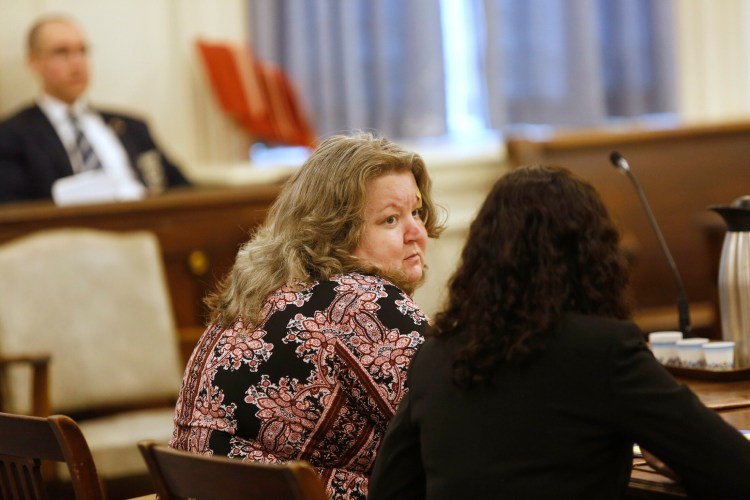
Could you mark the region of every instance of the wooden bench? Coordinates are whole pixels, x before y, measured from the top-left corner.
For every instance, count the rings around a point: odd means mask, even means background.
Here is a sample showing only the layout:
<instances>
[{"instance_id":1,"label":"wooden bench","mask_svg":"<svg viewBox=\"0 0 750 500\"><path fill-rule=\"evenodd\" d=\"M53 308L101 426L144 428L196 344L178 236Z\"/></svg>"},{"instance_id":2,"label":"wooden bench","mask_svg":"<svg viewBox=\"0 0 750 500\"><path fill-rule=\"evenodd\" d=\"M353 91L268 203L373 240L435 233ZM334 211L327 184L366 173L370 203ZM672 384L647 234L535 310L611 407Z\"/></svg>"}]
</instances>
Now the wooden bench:
<instances>
[{"instance_id":1,"label":"wooden bench","mask_svg":"<svg viewBox=\"0 0 750 500\"><path fill-rule=\"evenodd\" d=\"M517 135L507 138L508 155L512 166L537 163L556 164L566 167L589 181L599 190L611 214L623 231L623 243L633 259L632 284L637 306L635 318L646 331L676 328L678 324L675 304L677 295L674 281L663 253L636 194L627 177L615 169L608 159L614 149L624 156L642 186L679 270L690 300L694 332L714 338L720 337L717 284L718 259L723 235L721 217L705 208L713 204L728 204L736 198L750 193L750 121L652 129L644 128L577 130L558 130L542 138Z\"/></svg>"}]
</instances>

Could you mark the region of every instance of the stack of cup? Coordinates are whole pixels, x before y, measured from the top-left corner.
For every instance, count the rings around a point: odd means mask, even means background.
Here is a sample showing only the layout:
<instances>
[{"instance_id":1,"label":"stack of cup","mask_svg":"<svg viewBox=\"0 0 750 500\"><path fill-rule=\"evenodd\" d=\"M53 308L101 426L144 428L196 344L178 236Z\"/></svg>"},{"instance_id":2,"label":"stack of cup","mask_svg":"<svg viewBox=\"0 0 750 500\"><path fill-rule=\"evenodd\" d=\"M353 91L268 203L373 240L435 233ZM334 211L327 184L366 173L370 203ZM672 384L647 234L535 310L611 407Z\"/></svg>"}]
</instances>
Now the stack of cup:
<instances>
[{"instance_id":1,"label":"stack of cup","mask_svg":"<svg viewBox=\"0 0 750 500\"><path fill-rule=\"evenodd\" d=\"M705 343L702 347L705 359L707 369L712 370L730 370L734 369L734 354L735 342L731 341L721 341L717 342L711 342Z\"/></svg>"},{"instance_id":2,"label":"stack of cup","mask_svg":"<svg viewBox=\"0 0 750 500\"><path fill-rule=\"evenodd\" d=\"M701 369L705 367L705 361L703 347L708 342L708 338L697 338L680 339L676 342L679 360L682 367Z\"/></svg>"},{"instance_id":3,"label":"stack of cup","mask_svg":"<svg viewBox=\"0 0 750 500\"><path fill-rule=\"evenodd\" d=\"M677 341L682 340L683 336L682 332L678 331L662 331L649 333L649 341L653 354L659 362L665 365L678 366L680 363L677 347Z\"/></svg>"}]
</instances>

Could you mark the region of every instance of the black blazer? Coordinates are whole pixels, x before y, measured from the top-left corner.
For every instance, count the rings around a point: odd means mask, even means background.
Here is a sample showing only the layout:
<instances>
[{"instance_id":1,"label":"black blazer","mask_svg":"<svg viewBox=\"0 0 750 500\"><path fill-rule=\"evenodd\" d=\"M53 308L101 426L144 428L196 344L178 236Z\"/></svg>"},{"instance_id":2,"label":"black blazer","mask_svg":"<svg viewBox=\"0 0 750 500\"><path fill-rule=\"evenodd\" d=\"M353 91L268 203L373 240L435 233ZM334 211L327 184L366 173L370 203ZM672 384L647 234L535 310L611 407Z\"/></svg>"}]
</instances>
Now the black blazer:
<instances>
[{"instance_id":1,"label":"black blazer","mask_svg":"<svg viewBox=\"0 0 750 500\"><path fill-rule=\"evenodd\" d=\"M407 499L503 498L514 499L619 499L625 494L632 465L632 445L635 441L667 463L683 480L689 495L717 498L750 498L750 443L715 412L706 408L686 386L680 384L657 362L643 341L643 335L634 323L570 314L559 325L543 353L525 365L506 365L500 368L490 386L462 393L450 382L450 370L457 339L429 339L413 358L408 377L409 390L388 429L376 460L369 484L371 500L400 498Z\"/></svg>"},{"instance_id":2,"label":"black blazer","mask_svg":"<svg viewBox=\"0 0 750 500\"><path fill-rule=\"evenodd\" d=\"M5 202L38 199L51 199L51 185L59 178L73 175L73 169L66 151L52 124L40 108L35 105L24 109L0 123L0 203ZM105 122L113 129L127 153L130 164L139 179L145 184L144 173L139 166L144 164L144 159L158 158L157 168L161 167L166 187L188 185L188 181L180 171L157 147L152 138L145 122L123 115L99 111Z\"/></svg>"}]
</instances>

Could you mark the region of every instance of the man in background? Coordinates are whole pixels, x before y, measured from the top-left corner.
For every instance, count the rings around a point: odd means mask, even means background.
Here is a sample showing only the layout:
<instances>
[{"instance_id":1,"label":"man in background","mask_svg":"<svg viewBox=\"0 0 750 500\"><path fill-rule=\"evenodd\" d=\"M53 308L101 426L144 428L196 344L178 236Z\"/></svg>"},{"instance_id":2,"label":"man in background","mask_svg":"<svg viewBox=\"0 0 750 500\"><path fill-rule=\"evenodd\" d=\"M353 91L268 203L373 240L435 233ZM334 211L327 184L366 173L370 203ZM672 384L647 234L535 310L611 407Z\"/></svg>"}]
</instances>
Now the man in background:
<instances>
[{"instance_id":1,"label":"man in background","mask_svg":"<svg viewBox=\"0 0 750 500\"><path fill-rule=\"evenodd\" d=\"M146 193L157 193L167 188L190 184L184 175L159 149L152 138L145 122L131 117L92 108L83 97L89 83L88 46L82 32L72 20L62 16L42 18L33 25L28 35L27 58L28 65L40 83L40 91L35 103L0 122L0 202L55 198L66 187L69 191L90 186L104 186L113 199L132 199L141 197Z\"/></svg>"}]
</instances>

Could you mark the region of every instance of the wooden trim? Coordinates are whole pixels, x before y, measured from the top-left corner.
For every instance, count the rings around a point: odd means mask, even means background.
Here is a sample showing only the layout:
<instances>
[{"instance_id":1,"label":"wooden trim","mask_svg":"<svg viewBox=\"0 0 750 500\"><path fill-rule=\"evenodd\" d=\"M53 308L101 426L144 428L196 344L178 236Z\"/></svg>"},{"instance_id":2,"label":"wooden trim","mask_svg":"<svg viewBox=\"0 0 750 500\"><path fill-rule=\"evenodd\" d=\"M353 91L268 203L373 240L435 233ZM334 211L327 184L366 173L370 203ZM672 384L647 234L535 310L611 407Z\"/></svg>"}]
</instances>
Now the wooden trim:
<instances>
[{"instance_id":1,"label":"wooden trim","mask_svg":"<svg viewBox=\"0 0 750 500\"><path fill-rule=\"evenodd\" d=\"M50 355L19 355L17 356L0 356L0 369L13 364L27 364L31 365L32 371L32 415L42 417L48 416L51 408L49 390L49 367ZM1 397L0 399L0 408L3 408Z\"/></svg>"}]
</instances>

